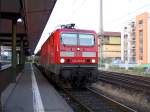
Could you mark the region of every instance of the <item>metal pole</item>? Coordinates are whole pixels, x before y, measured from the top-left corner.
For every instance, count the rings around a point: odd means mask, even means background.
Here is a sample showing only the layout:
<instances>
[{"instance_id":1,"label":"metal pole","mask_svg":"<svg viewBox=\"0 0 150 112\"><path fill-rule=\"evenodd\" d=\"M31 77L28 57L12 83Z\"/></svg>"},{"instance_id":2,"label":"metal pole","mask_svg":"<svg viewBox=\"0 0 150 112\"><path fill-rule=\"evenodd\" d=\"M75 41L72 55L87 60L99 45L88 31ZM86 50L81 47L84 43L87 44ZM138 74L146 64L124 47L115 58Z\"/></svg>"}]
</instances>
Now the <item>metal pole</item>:
<instances>
[{"instance_id":1,"label":"metal pole","mask_svg":"<svg viewBox=\"0 0 150 112\"><path fill-rule=\"evenodd\" d=\"M103 61L103 2L104 1L100 0L100 35L99 33L100 39L100 67L102 67Z\"/></svg>"},{"instance_id":2,"label":"metal pole","mask_svg":"<svg viewBox=\"0 0 150 112\"><path fill-rule=\"evenodd\" d=\"M17 20L13 19L12 22L12 67L13 77L13 81L15 81L16 73L16 66L17 61L16 57L17 59L16 52L16 30Z\"/></svg>"}]
</instances>

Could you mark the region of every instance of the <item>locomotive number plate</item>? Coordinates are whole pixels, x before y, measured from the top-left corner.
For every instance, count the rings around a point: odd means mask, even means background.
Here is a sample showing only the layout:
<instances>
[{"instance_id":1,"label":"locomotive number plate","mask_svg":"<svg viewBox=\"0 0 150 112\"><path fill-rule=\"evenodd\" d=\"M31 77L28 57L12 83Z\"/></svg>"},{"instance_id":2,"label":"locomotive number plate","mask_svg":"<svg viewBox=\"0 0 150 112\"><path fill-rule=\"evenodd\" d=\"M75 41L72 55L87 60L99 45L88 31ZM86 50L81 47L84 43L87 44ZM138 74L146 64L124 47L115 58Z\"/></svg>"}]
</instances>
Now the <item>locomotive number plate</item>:
<instances>
[{"instance_id":1,"label":"locomotive number plate","mask_svg":"<svg viewBox=\"0 0 150 112\"><path fill-rule=\"evenodd\" d=\"M86 60L76 59L71 61L74 63L84 63L85 61Z\"/></svg>"}]
</instances>

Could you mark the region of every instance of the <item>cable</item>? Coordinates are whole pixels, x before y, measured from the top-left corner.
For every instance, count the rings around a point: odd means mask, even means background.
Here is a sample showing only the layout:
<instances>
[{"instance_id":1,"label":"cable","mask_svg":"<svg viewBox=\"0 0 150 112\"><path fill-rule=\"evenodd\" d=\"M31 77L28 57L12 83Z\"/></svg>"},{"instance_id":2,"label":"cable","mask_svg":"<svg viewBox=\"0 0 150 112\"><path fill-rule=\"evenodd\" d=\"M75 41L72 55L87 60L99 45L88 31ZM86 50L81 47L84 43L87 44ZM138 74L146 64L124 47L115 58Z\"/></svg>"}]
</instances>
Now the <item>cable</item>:
<instances>
[{"instance_id":1,"label":"cable","mask_svg":"<svg viewBox=\"0 0 150 112\"><path fill-rule=\"evenodd\" d=\"M137 9L136 9L133 11L129 13L128 14L128 15L123 16L113 20L110 22L114 22L113 23L117 21L118 23L118 20L122 20L121 19L126 17L130 15L129 14L131 15L132 14L139 10L144 9L142 8L149 7L150 5L150 4L146 4L148 5L145 5Z\"/></svg>"},{"instance_id":2,"label":"cable","mask_svg":"<svg viewBox=\"0 0 150 112\"><path fill-rule=\"evenodd\" d=\"M87 0L84 0L81 2L82 3L78 5L73 11L71 16L75 15L77 12L78 11L82 8L80 7L83 7L84 3L85 4Z\"/></svg>"}]
</instances>

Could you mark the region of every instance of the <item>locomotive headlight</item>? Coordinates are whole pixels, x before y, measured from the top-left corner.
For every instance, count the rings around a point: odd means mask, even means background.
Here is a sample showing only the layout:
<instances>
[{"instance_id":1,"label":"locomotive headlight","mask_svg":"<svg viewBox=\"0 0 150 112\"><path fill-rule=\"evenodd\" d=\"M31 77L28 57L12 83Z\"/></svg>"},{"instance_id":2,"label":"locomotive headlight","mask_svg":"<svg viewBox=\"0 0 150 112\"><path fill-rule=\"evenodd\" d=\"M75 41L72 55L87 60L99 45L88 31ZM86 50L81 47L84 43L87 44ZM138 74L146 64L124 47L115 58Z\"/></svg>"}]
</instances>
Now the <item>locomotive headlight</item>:
<instances>
[{"instance_id":1,"label":"locomotive headlight","mask_svg":"<svg viewBox=\"0 0 150 112\"><path fill-rule=\"evenodd\" d=\"M65 61L62 57L60 60L61 63L64 63Z\"/></svg>"},{"instance_id":2,"label":"locomotive headlight","mask_svg":"<svg viewBox=\"0 0 150 112\"><path fill-rule=\"evenodd\" d=\"M92 59L92 63L95 63L97 61L94 59Z\"/></svg>"}]
</instances>

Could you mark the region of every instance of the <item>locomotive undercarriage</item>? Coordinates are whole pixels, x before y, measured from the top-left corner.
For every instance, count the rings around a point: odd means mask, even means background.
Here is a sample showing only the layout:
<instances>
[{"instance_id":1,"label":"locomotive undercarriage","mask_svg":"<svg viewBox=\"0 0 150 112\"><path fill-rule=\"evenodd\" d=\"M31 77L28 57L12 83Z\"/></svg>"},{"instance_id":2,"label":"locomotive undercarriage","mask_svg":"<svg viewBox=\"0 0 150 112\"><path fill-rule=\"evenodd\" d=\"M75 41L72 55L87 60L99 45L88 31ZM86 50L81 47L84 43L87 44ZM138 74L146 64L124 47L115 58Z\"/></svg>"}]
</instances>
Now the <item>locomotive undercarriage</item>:
<instances>
[{"instance_id":1,"label":"locomotive undercarriage","mask_svg":"<svg viewBox=\"0 0 150 112\"><path fill-rule=\"evenodd\" d=\"M67 67L64 65L61 70L60 75L60 79L61 79L65 82L71 84L72 87L84 87L96 81L97 79L97 66L79 65L70 66L70 68L67 64Z\"/></svg>"},{"instance_id":2,"label":"locomotive undercarriage","mask_svg":"<svg viewBox=\"0 0 150 112\"><path fill-rule=\"evenodd\" d=\"M54 66L53 68L53 72L51 68L50 70L50 66L48 67L42 67L48 78L52 80L50 81L52 81L56 83L60 83L59 84L63 85L68 88L68 87L71 88L69 87L76 88L80 88L90 85L92 83L96 82L97 80L97 67L96 63L95 65L74 65L63 64L63 65L59 66L61 65L57 66L58 67L54 69ZM58 72L56 72L54 74L54 70Z\"/></svg>"}]
</instances>

